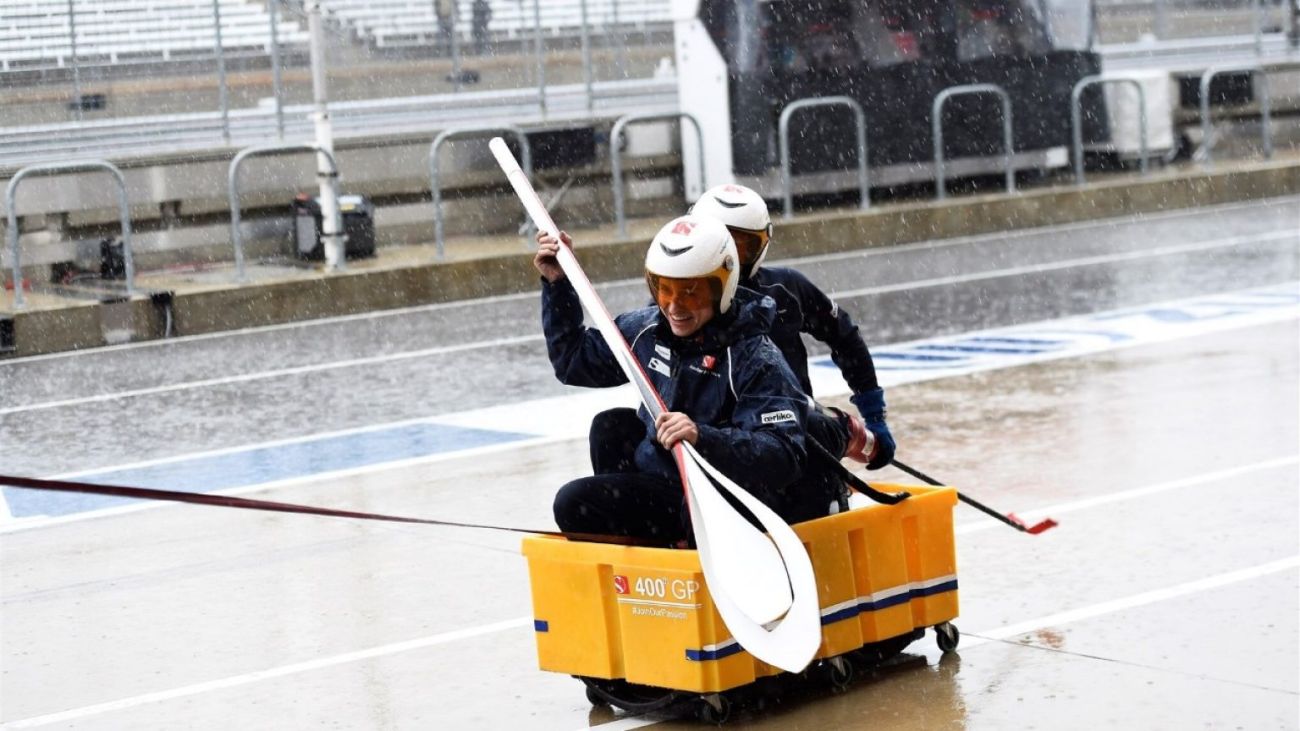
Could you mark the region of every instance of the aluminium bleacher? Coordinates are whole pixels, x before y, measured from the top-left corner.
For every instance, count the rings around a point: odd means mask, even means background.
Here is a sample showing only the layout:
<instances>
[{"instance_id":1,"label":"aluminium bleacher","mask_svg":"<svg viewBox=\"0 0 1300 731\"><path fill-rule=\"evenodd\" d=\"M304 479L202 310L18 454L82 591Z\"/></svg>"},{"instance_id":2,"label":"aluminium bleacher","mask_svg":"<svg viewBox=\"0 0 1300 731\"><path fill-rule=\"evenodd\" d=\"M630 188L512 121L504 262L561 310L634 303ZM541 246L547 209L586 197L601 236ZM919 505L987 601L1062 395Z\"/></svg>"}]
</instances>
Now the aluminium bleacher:
<instances>
[{"instance_id":1,"label":"aluminium bleacher","mask_svg":"<svg viewBox=\"0 0 1300 731\"><path fill-rule=\"evenodd\" d=\"M167 60L177 56L198 57L215 54L216 36L213 26L213 0L73 0L74 18L68 18L68 0L0 0L0 72L15 70L24 71L66 67L72 64L72 28L75 23L77 63L91 65ZM246 56L270 53L271 44L270 17L264 5L251 0L217 0L221 13L222 51ZM308 35L298 22L281 16L276 26L278 43L286 47L307 45Z\"/></svg>"},{"instance_id":2,"label":"aluminium bleacher","mask_svg":"<svg viewBox=\"0 0 1300 731\"><path fill-rule=\"evenodd\" d=\"M376 48L429 43L438 37L441 27L432 0L323 0L322 6L331 19ZM587 21L594 31L612 28L643 30L647 24L667 24L671 19L671 0L587 0ZM495 39L513 39L532 36L537 25L533 0L489 0L492 13L487 31ZM582 0L542 0L537 7L543 32L550 36L577 34L582 24ZM469 40L472 34L473 0L456 0L456 32L464 40Z\"/></svg>"}]
</instances>

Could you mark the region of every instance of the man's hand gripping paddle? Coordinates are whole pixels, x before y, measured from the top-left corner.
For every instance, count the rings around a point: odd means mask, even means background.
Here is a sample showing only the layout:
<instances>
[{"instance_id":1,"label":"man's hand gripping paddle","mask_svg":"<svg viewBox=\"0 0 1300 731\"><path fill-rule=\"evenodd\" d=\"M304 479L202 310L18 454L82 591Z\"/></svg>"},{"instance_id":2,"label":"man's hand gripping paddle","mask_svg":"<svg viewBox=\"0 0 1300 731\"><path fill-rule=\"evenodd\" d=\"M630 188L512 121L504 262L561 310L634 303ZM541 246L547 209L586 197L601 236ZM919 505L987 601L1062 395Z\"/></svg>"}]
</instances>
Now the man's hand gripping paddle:
<instances>
[{"instance_id":1,"label":"man's hand gripping paddle","mask_svg":"<svg viewBox=\"0 0 1300 731\"><path fill-rule=\"evenodd\" d=\"M702 568L712 597L725 624L742 647L759 660L791 672L801 672L813 658L821 642L820 615L816 581L807 551L793 530L778 515L707 462L689 443L678 442L673 449L685 491ZM561 245L557 259L589 315L653 418L666 410L663 403L571 251ZM493 138L489 146L536 227L559 239L559 230L502 138ZM767 531L767 535L755 528L726 501L719 488L741 502Z\"/></svg>"}]
</instances>

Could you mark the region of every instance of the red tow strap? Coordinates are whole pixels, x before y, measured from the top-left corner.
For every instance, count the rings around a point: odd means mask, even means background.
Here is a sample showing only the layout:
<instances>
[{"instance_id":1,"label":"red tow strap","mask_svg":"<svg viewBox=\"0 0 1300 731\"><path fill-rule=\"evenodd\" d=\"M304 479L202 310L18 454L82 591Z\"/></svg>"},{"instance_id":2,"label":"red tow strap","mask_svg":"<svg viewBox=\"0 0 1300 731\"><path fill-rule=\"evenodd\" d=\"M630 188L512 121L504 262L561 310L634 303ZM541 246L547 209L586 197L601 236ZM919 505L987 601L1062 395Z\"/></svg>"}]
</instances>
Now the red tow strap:
<instances>
[{"instance_id":1,"label":"red tow strap","mask_svg":"<svg viewBox=\"0 0 1300 731\"><path fill-rule=\"evenodd\" d=\"M241 509L347 518L353 519L493 530L563 537L570 540L632 546L652 546L657 545L645 540L622 536L518 528L438 520L334 509L280 502L221 495L55 480L0 475L0 484L20 488L49 491L104 495L149 500L176 502Z\"/></svg>"}]
</instances>

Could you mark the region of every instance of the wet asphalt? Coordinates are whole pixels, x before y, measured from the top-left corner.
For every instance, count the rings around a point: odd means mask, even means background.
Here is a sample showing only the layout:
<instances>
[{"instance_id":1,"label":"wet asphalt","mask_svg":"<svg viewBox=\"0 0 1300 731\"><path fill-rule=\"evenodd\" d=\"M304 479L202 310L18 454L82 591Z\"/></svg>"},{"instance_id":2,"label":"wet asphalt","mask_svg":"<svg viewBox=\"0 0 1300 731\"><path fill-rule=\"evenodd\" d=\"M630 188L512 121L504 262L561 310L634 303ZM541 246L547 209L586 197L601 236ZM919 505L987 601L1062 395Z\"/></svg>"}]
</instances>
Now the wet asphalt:
<instances>
[{"instance_id":1,"label":"wet asphalt","mask_svg":"<svg viewBox=\"0 0 1300 731\"><path fill-rule=\"evenodd\" d=\"M1004 510L1051 514L1062 526L1033 539L999 527L965 507L956 510L963 644L942 658L931 635L842 694L814 687L734 719L735 727L785 729L1300 728L1300 415L1300 329L1286 321L1082 357L896 387L890 391L891 421L907 461ZM515 535L171 506L0 535L0 723L65 728L578 728L688 725L656 718L628 719L588 705L576 680L536 670L525 567ZM534 297L526 296L0 365L0 459L8 472L46 475L561 394L545 364ZM1285 199L796 262L854 314L872 345L1300 280L1300 199ZM563 443L288 485L262 495L271 499L524 526L545 526L554 487L586 469L586 444ZM449 352L276 376L268 371L437 349ZM632 281L601 287L612 310L640 305L643 285ZM204 385L195 382L237 375L252 380ZM172 390L105 399L151 387ZM880 479L908 481L891 468Z\"/></svg>"}]
</instances>

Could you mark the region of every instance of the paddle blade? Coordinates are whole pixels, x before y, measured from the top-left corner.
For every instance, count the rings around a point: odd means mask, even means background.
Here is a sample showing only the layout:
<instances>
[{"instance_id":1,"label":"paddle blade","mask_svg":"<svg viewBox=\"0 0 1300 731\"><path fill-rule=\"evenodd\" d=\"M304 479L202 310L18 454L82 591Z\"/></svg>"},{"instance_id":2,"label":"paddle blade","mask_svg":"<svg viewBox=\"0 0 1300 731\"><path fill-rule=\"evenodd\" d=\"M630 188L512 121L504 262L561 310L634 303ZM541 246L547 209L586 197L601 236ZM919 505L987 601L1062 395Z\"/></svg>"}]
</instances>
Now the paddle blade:
<instances>
[{"instance_id":1,"label":"paddle blade","mask_svg":"<svg viewBox=\"0 0 1300 731\"><path fill-rule=\"evenodd\" d=\"M726 592L731 600L752 622L762 625L781 618L789 611L793 600L785 563L773 542L740 514L715 490L699 466L688 457L684 465L695 500L691 507L693 525L700 528L695 531L697 546L707 545L709 572L716 577L746 577L743 581L726 580ZM701 543L700 534L706 535Z\"/></svg>"},{"instance_id":2,"label":"paddle blade","mask_svg":"<svg viewBox=\"0 0 1300 731\"><path fill-rule=\"evenodd\" d=\"M768 507L704 460L690 444L683 444L688 484L687 497L691 507L697 547L710 593L726 626L742 647L757 659L789 672L800 672L811 662L821 643L820 608L816 581L810 558L802 542L790 527ZM715 515L703 515L701 504L715 498L734 515L711 481L697 474L701 470L748 509L767 532L780 557L791 596L789 608L781 619L773 623L756 622L735 601L752 590L747 586L757 581L780 582L772 568L765 567L757 574L752 561L743 562L739 568L728 561L716 560L715 552L737 536L722 531L748 531L763 535L745 520L742 526L718 521L719 529L710 521Z\"/></svg>"}]
</instances>

